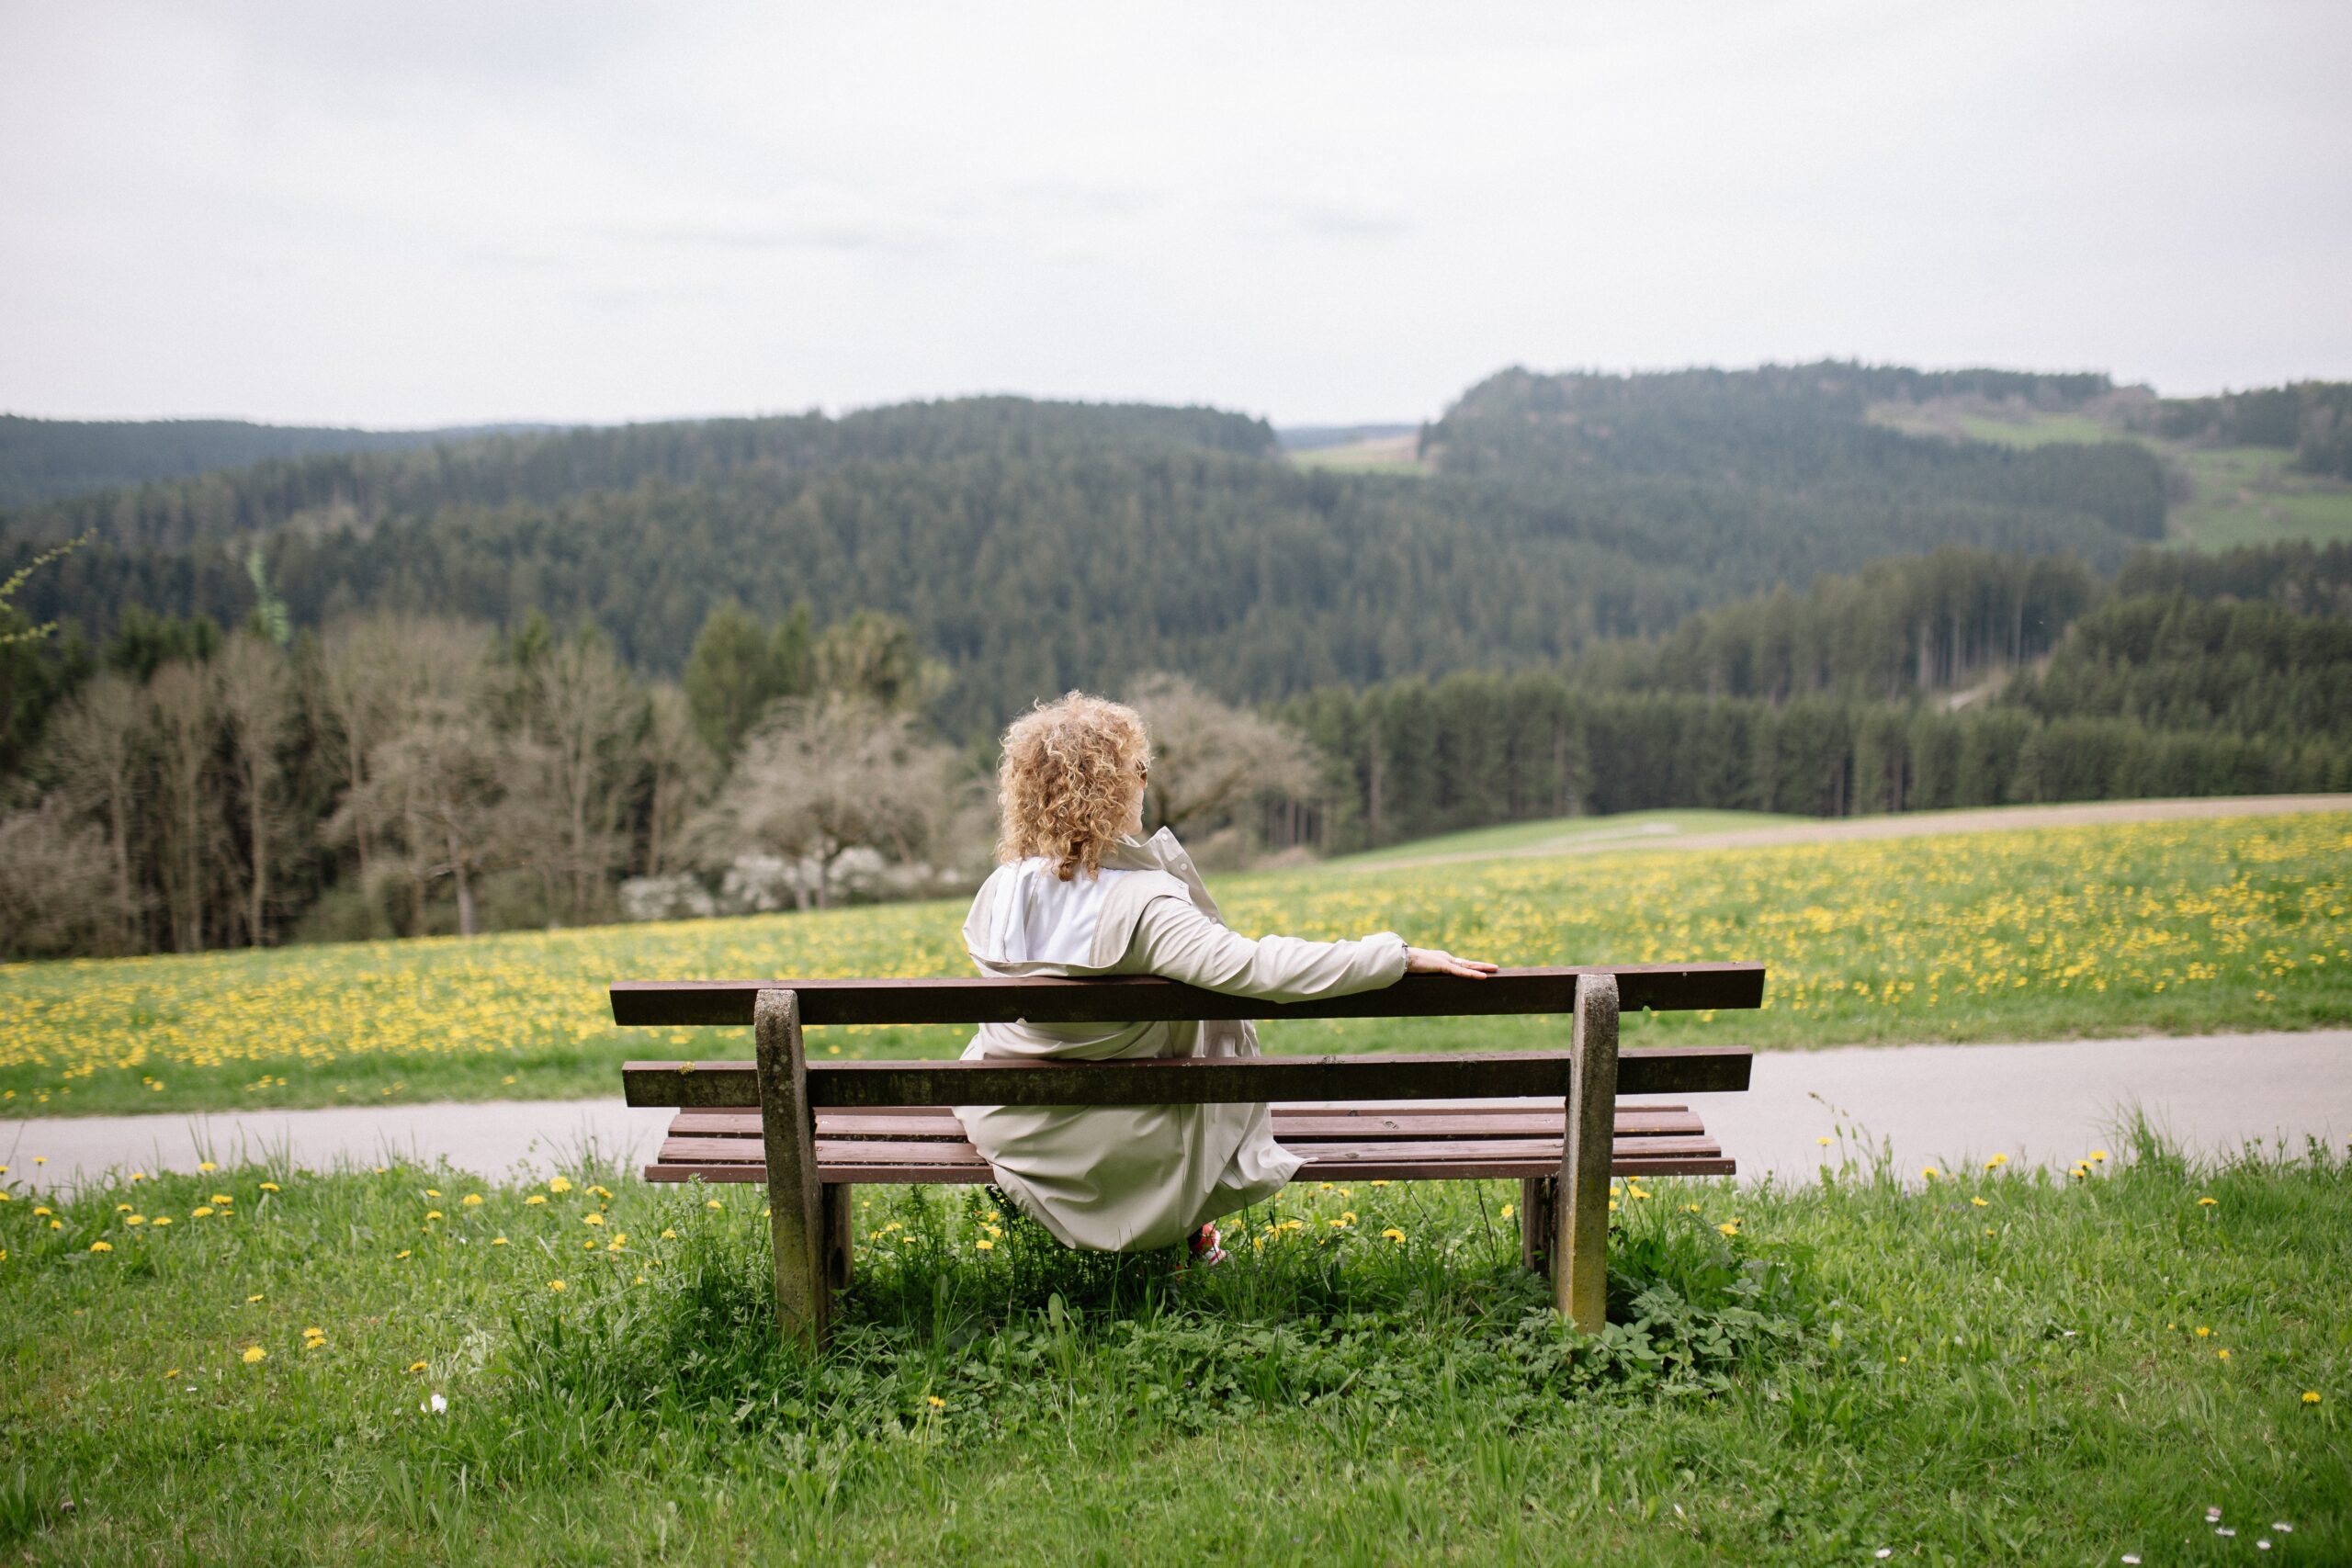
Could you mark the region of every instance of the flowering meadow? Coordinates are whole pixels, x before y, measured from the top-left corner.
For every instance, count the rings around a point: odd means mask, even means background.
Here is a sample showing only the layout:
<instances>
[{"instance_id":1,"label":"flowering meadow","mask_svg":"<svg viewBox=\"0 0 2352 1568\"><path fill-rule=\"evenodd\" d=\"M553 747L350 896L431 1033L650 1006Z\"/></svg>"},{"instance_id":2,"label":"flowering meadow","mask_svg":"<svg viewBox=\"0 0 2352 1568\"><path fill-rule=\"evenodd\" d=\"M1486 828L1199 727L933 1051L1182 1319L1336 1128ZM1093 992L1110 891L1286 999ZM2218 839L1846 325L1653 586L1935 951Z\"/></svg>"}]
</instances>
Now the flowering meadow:
<instances>
[{"instance_id":1,"label":"flowering meadow","mask_svg":"<svg viewBox=\"0 0 2352 1568\"><path fill-rule=\"evenodd\" d=\"M1227 1262L1176 1274L1171 1255L1072 1255L977 1190L866 1190L856 1194L856 1276L830 1349L810 1357L776 1337L758 1189L652 1188L589 1166L527 1186L405 1164L316 1174L257 1165L117 1179L62 1198L11 1190L0 1232L0 1551L27 1562L1272 1562L2339 1563L2352 1559L2352 1360L2342 1282L2352 1276L2352 1167L2339 1150L2190 1164L2141 1129L2061 1174L2002 1165L1932 1174L1867 1168L1833 1147L1826 1181L1802 1190L1663 1179L1618 1187L1608 1330L1586 1337L1563 1325L1519 1258L1514 1183L1304 1183L1227 1225Z\"/></svg>"},{"instance_id":2,"label":"flowering meadow","mask_svg":"<svg viewBox=\"0 0 2352 1568\"><path fill-rule=\"evenodd\" d=\"M1774 1047L2312 1027L2352 1021L2352 813L2030 829L1711 852L1662 849L1376 870L1332 867L1217 878L1212 886L1236 929L1337 938L1392 928L1418 942L1509 964L1748 959L1771 966L1764 1010L1631 1020L1635 1043L1645 1032ZM602 987L612 978L964 974L959 904L928 903L721 920L195 955L0 966L0 1115L617 1093L616 1063L631 1055L718 1058L749 1054L741 1032L615 1030ZM1435 1049L1538 1043L1557 1031L1555 1020L1297 1022L1268 1031L1272 1050ZM813 1031L812 1049L850 1055L952 1055L966 1032L935 1029Z\"/></svg>"}]
</instances>

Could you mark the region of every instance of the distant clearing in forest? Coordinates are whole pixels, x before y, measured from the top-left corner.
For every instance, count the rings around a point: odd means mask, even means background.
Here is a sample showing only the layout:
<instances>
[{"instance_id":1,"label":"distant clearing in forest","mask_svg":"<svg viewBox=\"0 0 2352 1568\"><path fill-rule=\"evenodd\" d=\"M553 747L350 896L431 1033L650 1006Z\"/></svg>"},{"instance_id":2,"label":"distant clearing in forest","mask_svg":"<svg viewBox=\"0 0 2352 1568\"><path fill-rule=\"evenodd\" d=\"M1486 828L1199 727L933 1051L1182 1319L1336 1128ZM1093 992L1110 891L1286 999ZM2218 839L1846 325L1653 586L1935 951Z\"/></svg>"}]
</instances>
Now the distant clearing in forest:
<instances>
[{"instance_id":1,"label":"distant clearing in forest","mask_svg":"<svg viewBox=\"0 0 2352 1568\"><path fill-rule=\"evenodd\" d=\"M1294 451L1289 454L1292 463L1301 468L1367 473L1424 475L1431 470L1418 456L1418 433L1410 432L1337 445Z\"/></svg>"},{"instance_id":2,"label":"distant clearing in forest","mask_svg":"<svg viewBox=\"0 0 2352 1568\"><path fill-rule=\"evenodd\" d=\"M1916 405L1883 403L1871 410L1871 422L1915 434L1965 438L2022 447L2134 439L2156 453L2180 476L2188 493L2172 501L2165 522L2168 544L2210 552L2277 542L2326 545L2352 541L2352 482L2295 468L2292 452L2283 447L2247 446L2219 446L2165 440L2129 432L2082 412L2054 412L1932 403Z\"/></svg>"}]
</instances>

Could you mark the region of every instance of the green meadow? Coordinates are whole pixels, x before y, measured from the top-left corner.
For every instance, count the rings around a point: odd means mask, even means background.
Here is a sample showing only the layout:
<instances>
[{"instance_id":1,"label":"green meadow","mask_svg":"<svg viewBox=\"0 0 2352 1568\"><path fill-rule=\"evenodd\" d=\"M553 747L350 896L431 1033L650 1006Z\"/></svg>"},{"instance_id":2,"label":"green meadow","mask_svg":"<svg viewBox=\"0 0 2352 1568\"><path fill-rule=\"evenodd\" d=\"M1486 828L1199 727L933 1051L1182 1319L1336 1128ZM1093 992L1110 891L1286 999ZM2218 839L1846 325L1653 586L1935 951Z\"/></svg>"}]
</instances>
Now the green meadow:
<instances>
[{"instance_id":1,"label":"green meadow","mask_svg":"<svg viewBox=\"0 0 2352 1568\"><path fill-rule=\"evenodd\" d=\"M1770 1048L2325 1027L2352 1020L2352 814L2330 813L1997 830L1890 840L1683 851L1647 825L1717 826L1709 813L1664 813L1584 825L1592 852L1428 863L1429 853L1499 852L1562 825L1495 829L1390 851L1394 862L1216 877L1212 886L1236 930L1333 939L1393 929L1416 942L1514 965L1726 960L1765 963L1770 974L1762 1010L1639 1016L1627 1020L1628 1043L1716 1042ZM616 1030L604 991L611 979L968 974L958 903L933 902L732 919L0 967L0 1114L17 1116L502 1098L616 1096L625 1058L726 1059L749 1054L741 1030ZM1557 1019L1295 1021L1266 1030L1268 1049L1306 1051L1487 1049L1557 1043ZM811 1051L851 1057L954 1055L968 1030L866 1028L812 1030Z\"/></svg>"},{"instance_id":2,"label":"green meadow","mask_svg":"<svg viewBox=\"0 0 2352 1568\"><path fill-rule=\"evenodd\" d=\"M1169 1257L1081 1258L968 1190L899 1190L860 1198L857 1274L831 1347L810 1356L775 1335L757 1189L650 1189L593 1166L528 1189L436 1168L218 1170L0 1206L0 1551L28 1564L155 1562L1087 1563L2101 1563L2341 1562L2352 1557L2351 1164L2317 1147L2198 1167L2123 1129L2078 1175L1890 1171L1844 1145L1820 1186L1796 1190L1665 1181L1621 1191L1607 1331L1582 1336L1559 1321L1518 1257L1513 1184L1302 1186L1228 1225L1229 1262L1177 1277Z\"/></svg>"}]
</instances>

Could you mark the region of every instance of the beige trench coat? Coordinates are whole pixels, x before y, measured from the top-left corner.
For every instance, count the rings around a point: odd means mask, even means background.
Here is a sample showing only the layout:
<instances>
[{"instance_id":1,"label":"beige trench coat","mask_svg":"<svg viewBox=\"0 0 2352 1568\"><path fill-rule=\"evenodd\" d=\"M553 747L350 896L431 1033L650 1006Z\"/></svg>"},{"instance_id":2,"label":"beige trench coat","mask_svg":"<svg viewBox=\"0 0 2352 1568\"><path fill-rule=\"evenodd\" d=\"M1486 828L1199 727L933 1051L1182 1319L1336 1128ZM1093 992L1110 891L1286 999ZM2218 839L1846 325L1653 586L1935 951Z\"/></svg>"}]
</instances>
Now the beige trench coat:
<instances>
[{"instance_id":1,"label":"beige trench coat","mask_svg":"<svg viewBox=\"0 0 2352 1568\"><path fill-rule=\"evenodd\" d=\"M1350 994L1392 985L1406 970L1406 943L1394 931L1329 943L1273 935L1251 941L1226 928L1188 855L1165 828L1146 840L1125 835L1103 855L1104 876L1060 882L1042 857L1000 866L977 894L963 934L983 976L1155 974L1230 995L1277 1001ZM956 1107L956 1112L1008 1197L1068 1246L1092 1250L1151 1249L1182 1241L1204 1223L1271 1197L1295 1175L1300 1161L1276 1145L1264 1104L1136 1107ZM1258 1055L1257 1032L1249 1021L1046 1024L982 1024L964 1059L1102 1059Z\"/></svg>"}]
</instances>

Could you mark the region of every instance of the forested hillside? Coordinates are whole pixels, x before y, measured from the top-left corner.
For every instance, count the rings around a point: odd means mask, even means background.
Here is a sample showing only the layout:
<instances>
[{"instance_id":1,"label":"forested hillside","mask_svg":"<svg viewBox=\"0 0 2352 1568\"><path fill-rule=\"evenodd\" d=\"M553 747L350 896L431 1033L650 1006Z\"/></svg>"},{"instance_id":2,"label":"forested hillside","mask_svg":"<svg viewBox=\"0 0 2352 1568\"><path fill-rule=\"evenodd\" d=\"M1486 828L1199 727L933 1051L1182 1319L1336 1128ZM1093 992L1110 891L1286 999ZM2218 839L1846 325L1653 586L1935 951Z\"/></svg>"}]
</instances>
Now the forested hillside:
<instances>
[{"instance_id":1,"label":"forested hillside","mask_svg":"<svg viewBox=\"0 0 2352 1568\"><path fill-rule=\"evenodd\" d=\"M23 609L107 637L130 605L234 623L253 606L252 545L299 627L370 607L453 612L510 627L529 612L598 624L625 660L648 674L676 671L710 605L729 595L769 619L805 601L820 626L866 608L899 614L950 674L933 712L956 736L984 735L1035 694L1175 668L1235 699L1265 701L1316 686L1553 661L1597 639L1658 634L1706 604L1942 546L2072 557L2106 571L2163 526L2163 476L2133 445L2031 451L1909 436L1866 423L1867 405L1888 388L1953 380L1824 365L1798 370L1631 378L1498 378L1472 391L1431 432L1442 471L1430 479L1303 471L1282 460L1263 423L1204 410L1091 407L993 399L823 415L569 432L273 464L34 508L10 517L0 568L26 559L37 543L89 535L91 543L26 586ZM1990 378L2057 400L2103 389L2102 378Z\"/></svg>"},{"instance_id":2,"label":"forested hillside","mask_svg":"<svg viewBox=\"0 0 2352 1568\"><path fill-rule=\"evenodd\" d=\"M2352 547L2284 546L2208 559L2152 554L2133 558L2116 590L2101 590L2073 564L1944 551L1702 614L1665 637L1597 646L1555 670L1454 675L1306 694L1276 710L1308 734L1327 763L1317 817L1270 816L1279 829L1331 849L1355 849L1503 821L1677 806L1831 815L2041 801L2352 789ZM1942 695L1905 689L1924 666L1940 684L1988 676L1978 689ZM1946 651L1992 650L1978 662L1945 666Z\"/></svg>"},{"instance_id":3,"label":"forested hillside","mask_svg":"<svg viewBox=\"0 0 2352 1568\"><path fill-rule=\"evenodd\" d=\"M337 428L280 426L224 420L90 422L35 419L0 413L0 508L22 507L100 491L134 486L270 461L345 453L394 451L476 438L492 432L481 428L390 432Z\"/></svg>"}]
</instances>

